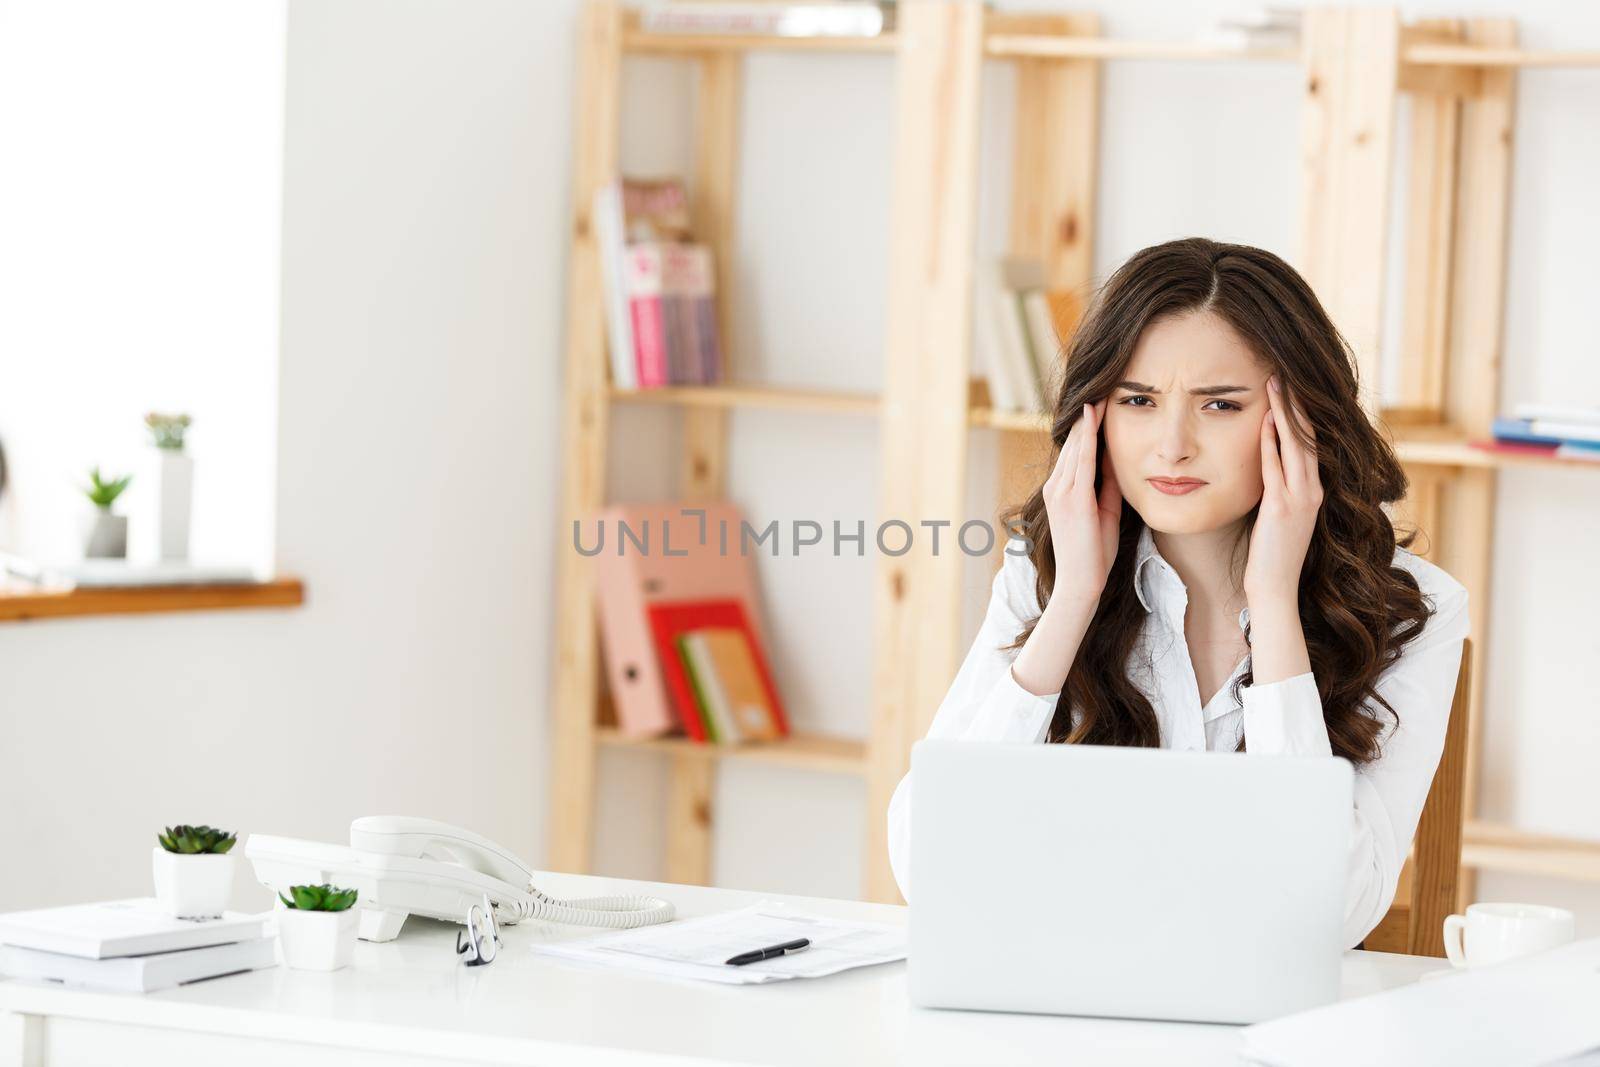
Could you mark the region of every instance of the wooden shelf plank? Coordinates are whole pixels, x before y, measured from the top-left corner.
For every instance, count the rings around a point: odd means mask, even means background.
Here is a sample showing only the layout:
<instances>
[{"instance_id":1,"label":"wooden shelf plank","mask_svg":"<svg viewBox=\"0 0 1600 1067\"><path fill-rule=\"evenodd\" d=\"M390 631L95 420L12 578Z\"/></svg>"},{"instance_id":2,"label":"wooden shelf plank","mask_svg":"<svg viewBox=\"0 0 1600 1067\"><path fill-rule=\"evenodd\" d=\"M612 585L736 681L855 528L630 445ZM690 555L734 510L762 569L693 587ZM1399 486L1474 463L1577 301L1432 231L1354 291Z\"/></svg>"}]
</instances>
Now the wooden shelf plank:
<instances>
[{"instance_id":1,"label":"wooden shelf plank","mask_svg":"<svg viewBox=\"0 0 1600 1067\"><path fill-rule=\"evenodd\" d=\"M660 404L702 408L758 408L857 415L877 415L882 404L878 396L868 394L732 385L713 386L674 386L644 389L608 388L612 400L625 403Z\"/></svg>"},{"instance_id":2,"label":"wooden shelf plank","mask_svg":"<svg viewBox=\"0 0 1600 1067\"><path fill-rule=\"evenodd\" d=\"M1241 49L1199 41L1161 41L1007 32L1004 20L991 16L994 29L985 36L985 55L992 58L1066 58L1112 60L1299 62L1301 51L1293 47ZM870 37L789 37L776 35L651 33L639 29L637 16L630 13L623 36L624 51L637 54L694 54L735 51L780 51L893 53L899 46L899 36L892 32ZM1580 68L1600 66L1600 50L1496 48L1459 44L1430 42L1407 45L1400 54L1402 63L1419 66L1458 67Z\"/></svg>"},{"instance_id":3,"label":"wooden shelf plank","mask_svg":"<svg viewBox=\"0 0 1600 1067\"><path fill-rule=\"evenodd\" d=\"M1543 50L1429 43L1410 45L1403 50L1402 58L1405 63L1423 65L1522 67L1589 67L1600 66L1600 50Z\"/></svg>"},{"instance_id":4,"label":"wooden shelf plank","mask_svg":"<svg viewBox=\"0 0 1600 1067\"><path fill-rule=\"evenodd\" d=\"M1578 458L1562 457L1536 452L1509 452L1493 451L1472 446L1465 437L1413 437L1409 435L1395 440L1396 453L1402 462L1415 465L1494 469L1518 466L1549 467L1587 467L1600 470L1600 462Z\"/></svg>"},{"instance_id":5,"label":"wooden shelf plank","mask_svg":"<svg viewBox=\"0 0 1600 1067\"><path fill-rule=\"evenodd\" d=\"M1600 882L1600 841L1532 833L1496 823L1473 820L1466 823L1463 835L1462 860L1464 866L1585 881Z\"/></svg>"},{"instance_id":6,"label":"wooden shelf plank","mask_svg":"<svg viewBox=\"0 0 1600 1067\"><path fill-rule=\"evenodd\" d=\"M639 739L626 736L614 727L597 727L595 735L598 743L607 747L645 749L679 756L688 755L710 760L725 759L793 767L806 770L855 775L863 775L866 769L866 741L817 735L796 734L781 742L738 745L719 745L697 742L681 737Z\"/></svg>"},{"instance_id":7,"label":"wooden shelf plank","mask_svg":"<svg viewBox=\"0 0 1600 1067\"><path fill-rule=\"evenodd\" d=\"M990 33L985 42L986 55L997 58L1054 58L1205 61L1265 61L1290 62L1299 60L1299 50L1294 48L1239 49L1197 41L1147 41L1080 36Z\"/></svg>"},{"instance_id":8,"label":"wooden shelf plank","mask_svg":"<svg viewBox=\"0 0 1600 1067\"><path fill-rule=\"evenodd\" d=\"M0 621L21 621L49 618L196 611L243 608L292 607L304 603L303 582L294 578L278 578L266 582L217 585L192 585L105 589L44 590L11 586L0 588Z\"/></svg>"}]
</instances>

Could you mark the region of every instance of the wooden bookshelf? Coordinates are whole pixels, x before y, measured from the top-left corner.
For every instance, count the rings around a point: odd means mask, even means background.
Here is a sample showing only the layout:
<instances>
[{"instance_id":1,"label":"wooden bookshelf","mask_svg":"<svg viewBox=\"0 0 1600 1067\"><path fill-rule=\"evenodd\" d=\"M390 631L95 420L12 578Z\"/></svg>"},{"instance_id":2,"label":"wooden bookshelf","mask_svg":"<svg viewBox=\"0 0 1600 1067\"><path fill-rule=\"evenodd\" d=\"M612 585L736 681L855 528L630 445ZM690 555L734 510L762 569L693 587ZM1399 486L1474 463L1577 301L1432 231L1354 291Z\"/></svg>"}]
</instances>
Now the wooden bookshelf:
<instances>
[{"instance_id":1,"label":"wooden bookshelf","mask_svg":"<svg viewBox=\"0 0 1600 1067\"><path fill-rule=\"evenodd\" d=\"M0 623L56 618L299 606L304 600L304 589L301 580L293 578L279 578L266 582L241 584L197 585L104 589L44 590L16 585L0 586Z\"/></svg>"},{"instance_id":2,"label":"wooden bookshelf","mask_svg":"<svg viewBox=\"0 0 1600 1067\"><path fill-rule=\"evenodd\" d=\"M1496 474L1507 467L1588 467L1586 461L1476 450L1467 441L1488 438L1497 406L1516 75L1520 69L1600 66L1600 52L1521 49L1511 18L1429 19L1403 25L1394 9L1307 8L1299 48L1241 51L1185 42L1104 39L1096 15L1071 12L987 13L976 0L901 6L899 32L865 40L646 34L616 0L588 0L580 19L564 420L563 522L601 507L609 415L614 405L671 404L685 419L680 496L707 500L725 494L729 412L772 410L878 417L883 514L962 514L971 428L997 434L1000 492L1006 503L1032 488L1040 461L1049 459L1048 414L998 412L968 397L979 73L984 60L1006 60L1017 71L1009 252L1043 260L1051 289L1092 288L1101 70L1111 61L1290 63L1300 66L1302 187L1298 265L1354 348L1363 382L1379 382L1387 228L1400 96L1411 101L1400 358L1404 412L1376 412L1412 475L1413 491L1401 510L1428 534L1428 555L1470 588L1474 639L1465 810L1475 812L1483 723ZM618 172L620 69L624 54L670 55L696 67L693 224L717 256L719 293L729 293L743 56L762 50L860 53L896 64L894 182L882 395L735 385L622 391L609 385L597 255L588 216L593 190ZM801 736L760 750L722 749L677 738L635 742L598 723L599 659L591 566L564 555L559 570L550 865L561 870L588 869L596 755L600 749L645 748L671 761L671 793L665 816L669 881L709 881L715 767L731 759L862 776L868 793L865 897L899 900L887 863L885 806L959 663L960 583L954 560L910 553L877 566L873 594L874 673L865 741ZM1463 861L1472 866L1600 880L1600 845L1470 821ZM1471 870L1462 872L1460 903L1475 898ZM717 309L728 337L726 300Z\"/></svg>"}]
</instances>

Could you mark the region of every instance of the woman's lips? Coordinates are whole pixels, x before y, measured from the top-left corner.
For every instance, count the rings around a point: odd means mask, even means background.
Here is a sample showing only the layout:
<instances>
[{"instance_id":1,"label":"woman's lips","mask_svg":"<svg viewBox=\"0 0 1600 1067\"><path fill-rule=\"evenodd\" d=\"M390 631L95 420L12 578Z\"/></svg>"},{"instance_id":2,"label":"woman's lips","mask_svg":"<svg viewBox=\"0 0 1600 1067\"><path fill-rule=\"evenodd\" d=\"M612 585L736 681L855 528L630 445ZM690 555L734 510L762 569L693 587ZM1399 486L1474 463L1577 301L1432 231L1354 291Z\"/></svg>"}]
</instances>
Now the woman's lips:
<instances>
[{"instance_id":1,"label":"woman's lips","mask_svg":"<svg viewBox=\"0 0 1600 1067\"><path fill-rule=\"evenodd\" d=\"M1169 495L1183 495L1198 489L1207 484L1203 481L1195 479L1176 479L1150 478L1146 480L1158 490Z\"/></svg>"}]
</instances>

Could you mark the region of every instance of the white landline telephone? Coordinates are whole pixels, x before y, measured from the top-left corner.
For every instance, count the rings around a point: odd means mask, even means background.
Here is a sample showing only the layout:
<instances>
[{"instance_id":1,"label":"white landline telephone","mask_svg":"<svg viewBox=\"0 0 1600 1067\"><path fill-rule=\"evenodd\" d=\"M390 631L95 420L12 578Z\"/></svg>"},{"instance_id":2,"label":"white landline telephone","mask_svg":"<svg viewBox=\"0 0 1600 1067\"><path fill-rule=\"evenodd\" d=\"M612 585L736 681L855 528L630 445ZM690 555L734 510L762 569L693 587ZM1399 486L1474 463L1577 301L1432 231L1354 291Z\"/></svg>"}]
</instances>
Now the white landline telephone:
<instances>
[{"instance_id":1,"label":"white landline telephone","mask_svg":"<svg viewBox=\"0 0 1600 1067\"><path fill-rule=\"evenodd\" d=\"M532 869L509 851L479 835L435 820L390 816L367 816L352 821L349 847L252 833L244 850L260 883L280 893L295 885L331 883L358 890L361 938L370 941L393 941L409 914L462 923L469 907L487 895L494 906L496 922L509 925L527 919L607 927L628 928L671 920L675 913L672 903L653 897L615 896L562 901L549 897L532 885Z\"/></svg>"}]
</instances>

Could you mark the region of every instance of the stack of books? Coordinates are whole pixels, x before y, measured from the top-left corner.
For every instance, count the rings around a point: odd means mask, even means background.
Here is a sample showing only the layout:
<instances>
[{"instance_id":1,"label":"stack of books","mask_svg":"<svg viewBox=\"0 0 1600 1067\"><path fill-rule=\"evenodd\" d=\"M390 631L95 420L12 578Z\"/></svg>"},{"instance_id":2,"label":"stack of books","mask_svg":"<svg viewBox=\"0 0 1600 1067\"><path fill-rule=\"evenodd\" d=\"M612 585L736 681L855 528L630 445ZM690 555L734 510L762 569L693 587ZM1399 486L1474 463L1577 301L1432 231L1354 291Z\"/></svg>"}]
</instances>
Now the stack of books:
<instances>
[{"instance_id":1,"label":"stack of books","mask_svg":"<svg viewBox=\"0 0 1600 1067\"><path fill-rule=\"evenodd\" d=\"M620 734L641 739L679 733L698 743L731 744L779 740L790 735L788 721L765 651L755 571L748 525L740 508L729 500L613 504L599 513L596 528L580 539L586 553L595 555L597 603L608 687Z\"/></svg>"},{"instance_id":2,"label":"stack of books","mask_svg":"<svg viewBox=\"0 0 1600 1067\"><path fill-rule=\"evenodd\" d=\"M681 179L645 180L624 178L597 189L593 209L595 235L599 247L612 383L622 388L640 389L674 385L709 385L722 381L724 363L715 305L715 274L711 248L691 240L687 194Z\"/></svg>"},{"instance_id":3,"label":"stack of books","mask_svg":"<svg viewBox=\"0 0 1600 1067\"><path fill-rule=\"evenodd\" d=\"M996 410L1039 413L1051 410L1059 387L1062 347L1056 325L1065 312L1068 294L1047 292L1044 263L1023 257L1006 256L992 262L980 273L975 301L975 316L978 366L987 380L992 405Z\"/></svg>"},{"instance_id":4,"label":"stack of books","mask_svg":"<svg viewBox=\"0 0 1600 1067\"><path fill-rule=\"evenodd\" d=\"M1580 407L1527 403L1515 405L1512 416L1494 419L1492 441L1471 443L1476 447L1491 451L1541 453L1556 457L1600 462L1600 407Z\"/></svg>"},{"instance_id":5,"label":"stack of books","mask_svg":"<svg viewBox=\"0 0 1600 1067\"><path fill-rule=\"evenodd\" d=\"M230 913L213 920L174 919L154 898L141 898L0 914L0 973L6 977L51 982L91 989L132 992L152 992L182 984L275 965L275 939L266 933L267 916Z\"/></svg>"},{"instance_id":6,"label":"stack of books","mask_svg":"<svg viewBox=\"0 0 1600 1067\"><path fill-rule=\"evenodd\" d=\"M740 601L710 599L651 605L649 609L650 623L665 677L680 724L691 739L700 742L726 745L779 740L789 733L776 688Z\"/></svg>"}]
</instances>

